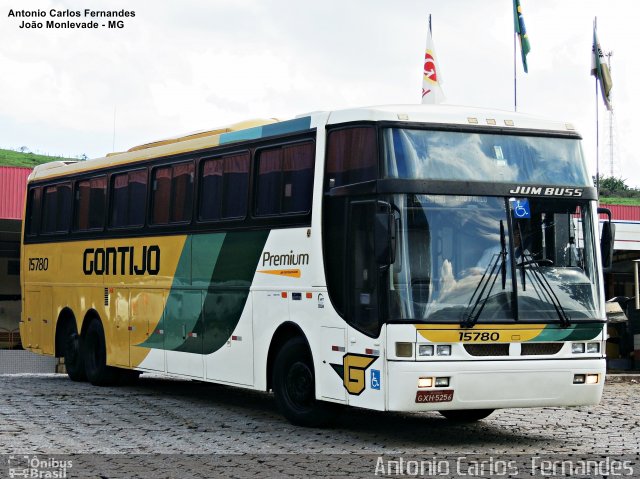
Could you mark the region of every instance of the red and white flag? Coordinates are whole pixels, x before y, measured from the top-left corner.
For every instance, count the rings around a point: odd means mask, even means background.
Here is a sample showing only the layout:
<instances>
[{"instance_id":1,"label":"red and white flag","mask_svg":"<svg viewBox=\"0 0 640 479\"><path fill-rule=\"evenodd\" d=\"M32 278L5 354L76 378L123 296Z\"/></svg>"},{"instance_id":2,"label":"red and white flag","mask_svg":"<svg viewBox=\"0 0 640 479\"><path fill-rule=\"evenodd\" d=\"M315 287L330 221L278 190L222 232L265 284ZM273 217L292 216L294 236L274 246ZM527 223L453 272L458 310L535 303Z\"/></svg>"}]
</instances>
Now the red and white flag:
<instances>
[{"instance_id":1,"label":"red and white flag","mask_svg":"<svg viewBox=\"0 0 640 479\"><path fill-rule=\"evenodd\" d=\"M435 104L445 101L445 96L441 86L443 82L435 50L431 29L431 18L429 18L429 26L426 45L423 68L422 103L425 104Z\"/></svg>"}]
</instances>

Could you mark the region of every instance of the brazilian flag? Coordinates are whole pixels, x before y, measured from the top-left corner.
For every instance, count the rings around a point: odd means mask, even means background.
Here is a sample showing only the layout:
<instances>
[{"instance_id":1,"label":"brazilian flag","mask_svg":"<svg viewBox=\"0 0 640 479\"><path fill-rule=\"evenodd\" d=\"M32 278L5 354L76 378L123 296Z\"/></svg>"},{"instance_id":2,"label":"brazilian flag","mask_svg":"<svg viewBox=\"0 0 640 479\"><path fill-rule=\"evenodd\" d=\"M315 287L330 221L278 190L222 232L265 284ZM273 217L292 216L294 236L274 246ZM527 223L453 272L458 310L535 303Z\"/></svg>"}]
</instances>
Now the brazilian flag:
<instances>
[{"instance_id":1,"label":"brazilian flag","mask_svg":"<svg viewBox=\"0 0 640 479\"><path fill-rule=\"evenodd\" d=\"M528 69L526 56L530 51L531 47L529 41L522 13L522 9L520 4L520 0L513 0L514 14L514 24L515 34L518 35L520 41L521 51L523 66L525 73L528 73Z\"/></svg>"}]
</instances>

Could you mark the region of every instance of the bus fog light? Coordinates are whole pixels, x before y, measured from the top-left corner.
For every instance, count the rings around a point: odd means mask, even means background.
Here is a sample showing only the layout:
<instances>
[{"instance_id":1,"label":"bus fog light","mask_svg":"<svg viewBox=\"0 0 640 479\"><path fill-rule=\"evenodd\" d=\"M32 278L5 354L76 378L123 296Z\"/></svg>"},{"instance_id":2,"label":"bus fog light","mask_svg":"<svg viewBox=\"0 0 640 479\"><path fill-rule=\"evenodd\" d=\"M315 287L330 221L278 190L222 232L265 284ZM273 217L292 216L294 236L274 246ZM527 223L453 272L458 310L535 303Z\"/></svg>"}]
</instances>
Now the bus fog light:
<instances>
[{"instance_id":1,"label":"bus fog light","mask_svg":"<svg viewBox=\"0 0 640 479\"><path fill-rule=\"evenodd\" d=\"M584 374L575 374L573 380L573 384L584 384L586 380L586 378Z\"/></svg>"},{"instance_id":2,"label":"bus fog light","mask_svg":"<svg viewBox=\"0 0 640 479\"><path fill-rule=\"evenodd\" d=\"M436 350L436 354L439 356L450 356L451 354L451 345L437 345Z\"/></svg>"},{"instance_id":3,"label":"bus fog light","mask_svg":"<svg viewBox=\"0 0 640 479\"><path fill-rule=\"evenodd\" d=\"M434 347L433 345L429 345L421 344L419 347L418 351L418 355L423 357L426 356L433 356L434 354Z\"/></svg>"},{"instance_id":4,"label":"bus fog light","mask_svg":"<svg viewBox=\"0 0 640 479\"><path fill-rule=\"evenodd\" d=\"M597 374L587 374L586 377L586 384L597 384L599 381L599 375Z\"/></svg>"},{"instance_id":5,"label":"bus fog light","mask_svg":"<svg viewBox=\"0 0 640 479\"><path fill-rule=\"evenodd\" d=\"M436 377L435 380L435 387L448 387L449 385L449 377Z\"/></svg>"},{"instance_id":6,"label":"bus fog light","mask_svg":"<svg viewBox=\"0 0 640 479\"><path fill-rule=\"evenodd\" d=\"M405 342L396 342L396 356L399 357L403 357L408 358L413 356L413 343Z\"/></svg>"},{"instance_id":7,"label":"bus fog light","mask_svg":"<svg viewBox=\"0 0 640 479\"><path fill-rule=\"evenodd\" d=\"M572 343L572 352L573 354L577 354L584 353L585 351L585 343Z\"/></svg>"},{"instance_id":8,"label":"bus fog light","mask_svg":"<svg viewBox=\"0 0 640 479\"><path fill-rule=\"evenodd\" d=\"M429 388L433 386L433 378L429 377L420 377L418 380L418 388Z\"/></svg>"},{"instance_id":9,"label":"bus fog light","mask_svg":"<svg viewBox=\"0 0 640 479\"><path fill-rule=\"evenodd\" d=\"M599 353L600 351L600 343L596 342L592 343L587 343L586 350L587 353Z\"/></svg>"}]
</instances>

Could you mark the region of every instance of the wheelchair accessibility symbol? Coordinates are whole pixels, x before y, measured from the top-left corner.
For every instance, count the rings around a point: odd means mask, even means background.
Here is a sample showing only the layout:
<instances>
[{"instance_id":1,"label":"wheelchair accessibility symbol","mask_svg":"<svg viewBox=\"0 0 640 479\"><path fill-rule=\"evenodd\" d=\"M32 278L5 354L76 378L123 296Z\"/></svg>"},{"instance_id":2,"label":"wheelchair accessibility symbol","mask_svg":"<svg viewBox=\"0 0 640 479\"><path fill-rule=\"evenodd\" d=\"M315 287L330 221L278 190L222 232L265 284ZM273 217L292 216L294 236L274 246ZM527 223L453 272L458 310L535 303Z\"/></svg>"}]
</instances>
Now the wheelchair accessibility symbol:
<instances>
[{"instance_id":1,"label":"wheelchair accessibility symbol","mask_svg":"<svg viewBox=\"0 0 640 479\"><path fill-rule=\"evenodd\" d=\"M380 390L380 370L372 369L371 370L371 389L378 390Z\"/></svg>"},{"instance_id":2,"label":"wheelchair accessibility symbol","mask_svg":"<svg viewBox=\"0 0 640 479\"><path fill-rule=\"evenodd\" d=\"M514 218L519 219L531 218L530 208L528 199L511 199L510 203Z\"/></svg>"}]
</instances>

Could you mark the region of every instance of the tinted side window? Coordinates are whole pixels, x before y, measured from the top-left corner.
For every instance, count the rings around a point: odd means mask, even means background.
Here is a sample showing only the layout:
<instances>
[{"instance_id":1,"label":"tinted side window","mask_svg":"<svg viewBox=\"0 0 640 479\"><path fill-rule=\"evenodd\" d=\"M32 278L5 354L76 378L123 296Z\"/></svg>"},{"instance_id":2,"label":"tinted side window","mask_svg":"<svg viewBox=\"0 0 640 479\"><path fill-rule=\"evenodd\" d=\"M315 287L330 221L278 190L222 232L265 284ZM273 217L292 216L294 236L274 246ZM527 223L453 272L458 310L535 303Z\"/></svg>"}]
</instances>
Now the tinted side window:
<instances>
[{"instance_id":1,"label":"tinted side window","mask_svg":"<svg viewBox=\"0 0 640 479\"><path fill-rule=\"evenodd\" d=\"M71 221L72 200L71 187L70 183L62 183L60 184L48 186L44 188L41 222L41 232L47 234L68 232Z\"/></svg>"},{"instance_id":2,"label":"tinted side window","mask_svg":"<svg viewBox=\"0 0 640 479\"><path fill-rule=\"evenodd\" d=\"M74 229L78 231L85 231L98 229L102 229L104 224L106 197L106 177L98 177L80 181L76 183L75 208Z\"/></svg>"},{"instance_id":3,"label":"tinted side window","mask_svg":"<svg viewBox=\"0 0 640 479\"><path fill-rule=\"evenodd\" d=\"M152 218L152 224L162 224L186 222L191 221L193 198L194 166L192 162L154 169L153 177Z\"/></svg>"},{"instance_id":4,"label":"tinted side window","mask_svg":"<svg viewBox=\"0 0 640 479\"><path fill-rule=\"evenodd\" d=\"M215 221L227 219L242 218L246 217L247 206L249 164L249 153L239 154L202 161L201 176L200 203L199 208L201 220L210 221Z\"/></svg>"},{"instance_id":5,"label":"tinted side window","mask_svg":"<svg viewBox=\"0 0 640 479\"><path fill-rule=\"evenodd\" d=\"M315 148L313 143L305 143L262 150L259 154L258 161L258 173L255 210L257 216L262 216L280 214L305 213L310 211L312 198L314 157Z\"/></svg>"},{"instance_id":6,"label":"tinted side window","mask_svg":"<svg viewBox=\"0 0 640 479\"><path fill-rule=\"evenodd\" d=\"M146 210L147 170L136 170L130 172L113 175L111 188L111 217L110 226L113 227L143 226Z\"/></svg>"},{"instance_id":7,"label":"tinted side window","mask_svg":"<svg viewBox=\"0 0 640 479\"><path fill-rule=\"evenodd\" d=\"M329 180L333 178L336 187L376 179L377 175L376 131L374 127L359 127L332 131L328 138L327 160L325 178L325 192L329 187Z\"/></svg>"},{"instance_id":8,"label":"tinted side window","mask_svg":"<svg viewBox=\"0 0 640 479\"><path fill-rule=\"evenodd\" d=\"M27 236L35 236L38 232L38 227L41 209L41 200L42 190L38 187L29 190L27 210L28 218L27 216L25 230Z\"/></svg>"}]
</instances>

